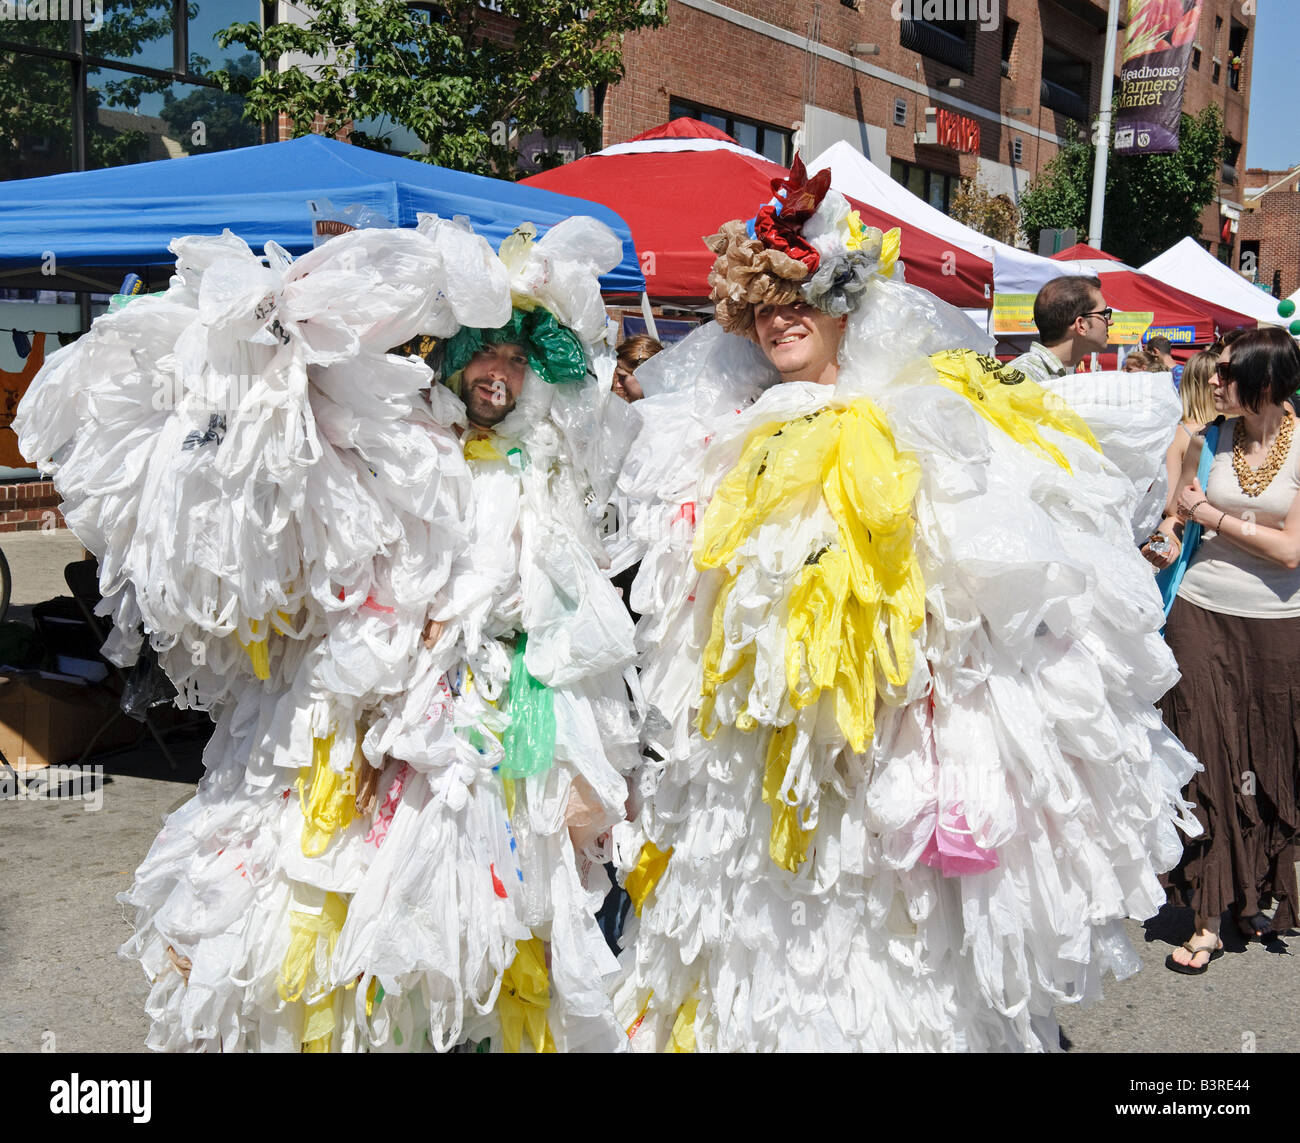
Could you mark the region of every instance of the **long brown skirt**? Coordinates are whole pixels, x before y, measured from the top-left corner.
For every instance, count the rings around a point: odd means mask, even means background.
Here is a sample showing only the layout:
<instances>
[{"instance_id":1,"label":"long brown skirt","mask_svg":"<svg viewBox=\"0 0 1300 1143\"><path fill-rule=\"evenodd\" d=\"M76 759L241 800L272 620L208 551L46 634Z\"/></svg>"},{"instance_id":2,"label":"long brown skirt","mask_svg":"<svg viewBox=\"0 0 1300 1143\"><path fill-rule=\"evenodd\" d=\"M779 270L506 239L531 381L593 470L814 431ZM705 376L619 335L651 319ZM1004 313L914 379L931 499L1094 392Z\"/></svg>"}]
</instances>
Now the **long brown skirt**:
<instances>
[{"instance_id":1,"label":"long brown skirt","mask_svg":"<svg viewBox=\"0 0 1300 1143\"><path fill-rule=\"evenodd\" d=\"M1187 842L1181 863L1164 878L1171 900L1192 908L1215 930L1217 916L1231 906L1237 916L1251 916L1277 901L1274 929L1280 932L1297 925L1297 842L1300 837L1300 617L1272 619L1244 618L1210 612L1177 597L1169 616L1166 637L1183 677L1159 704L1165 723L1206 768L1194 776L1186 791L1205 833Z\"/></svg>"}]
</instances>

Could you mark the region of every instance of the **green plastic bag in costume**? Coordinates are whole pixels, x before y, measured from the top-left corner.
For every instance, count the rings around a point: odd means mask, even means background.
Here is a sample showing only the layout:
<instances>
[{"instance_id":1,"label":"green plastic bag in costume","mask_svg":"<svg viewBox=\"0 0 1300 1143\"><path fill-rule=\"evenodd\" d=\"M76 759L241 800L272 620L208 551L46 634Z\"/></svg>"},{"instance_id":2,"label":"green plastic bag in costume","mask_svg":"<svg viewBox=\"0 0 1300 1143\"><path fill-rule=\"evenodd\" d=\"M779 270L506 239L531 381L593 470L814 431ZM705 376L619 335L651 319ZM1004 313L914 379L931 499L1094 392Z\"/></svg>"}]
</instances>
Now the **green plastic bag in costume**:
<instances>
[{"instance_id":1,"label":"green plastic bag in costume","mask_svg":"<svg viewBox=\"0 0 1300 1143\"><path fill-rule=\"evenodd\" d=\"M516 645L510 678L508 711L511 721L503 740L505 756L500 766L501 776L514 779L544 773L553 763L556 731L553 696L550 688L535 679L527 670L525 664L526 634L521 634Z\"/></svg>"}]
</instances>

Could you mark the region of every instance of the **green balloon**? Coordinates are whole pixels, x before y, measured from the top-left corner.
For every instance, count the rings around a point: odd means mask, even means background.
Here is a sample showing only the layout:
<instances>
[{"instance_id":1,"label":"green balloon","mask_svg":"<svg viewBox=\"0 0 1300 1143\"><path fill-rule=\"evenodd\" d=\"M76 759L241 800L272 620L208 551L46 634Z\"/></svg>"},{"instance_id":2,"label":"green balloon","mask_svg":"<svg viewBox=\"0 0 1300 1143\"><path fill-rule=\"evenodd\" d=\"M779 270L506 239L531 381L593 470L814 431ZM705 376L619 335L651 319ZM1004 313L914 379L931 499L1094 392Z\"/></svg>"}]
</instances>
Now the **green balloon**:
<instances>
[{"instance_id":1,"label":"green balloon","mask_svg":"<svg viewBox=\"0 0 1300 1143\"><path fill-rule=\"evenodd\" d=\"M1289 298L1285 298L1279 302L1277 309L1280 316L1287 318L1291 317L1296 311L1296 303Z\"/></svg>"},{"instance_id":2,"label":"green balloon","mask_svg":"<svg viewBox=\"0 0 1300 1143\"><path fill-rule=\"evenodd\" d=\"M1288 328L1289 332L1294 336L1300 337L1300 318L1298 320L1291 322Z\"/></svg>"}]
</instances>

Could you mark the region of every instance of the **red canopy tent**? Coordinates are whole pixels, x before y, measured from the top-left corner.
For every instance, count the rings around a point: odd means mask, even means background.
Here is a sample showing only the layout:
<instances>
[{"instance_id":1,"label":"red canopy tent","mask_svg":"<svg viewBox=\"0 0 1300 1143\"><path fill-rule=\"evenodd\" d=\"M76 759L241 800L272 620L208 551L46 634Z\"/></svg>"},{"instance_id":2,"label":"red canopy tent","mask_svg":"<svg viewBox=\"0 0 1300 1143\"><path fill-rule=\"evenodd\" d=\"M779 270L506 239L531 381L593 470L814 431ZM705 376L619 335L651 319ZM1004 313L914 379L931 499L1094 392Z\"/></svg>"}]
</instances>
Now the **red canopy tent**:
<instances>
[{"instance_id":1,"label":"red canopy tent","mask_svg":"<svg viewBox=\"0 0 1300 1143\"><path fill-rule=\"evenodd\" d=\"M1113 255L1084 244L1076 244L1051 256L1055 261L1073 262L1079 273L1097 275L1107 304L1117 310L1154 313L1153 326L1194 327L1193 344L1204 345L1212 343L1219 332L1240 327L1255 328L1257 322L1252 318L1163 283L1132 268Z\"/></svg>"},{"instance_id":2,"label":"red canopy tent","mask_svg":"<svg viewBox=\"0 0 1300 1143\"><path fill-rule=\"evenodd\" d=\"M701 303L708 299L707 275L714 257L702 240L727 220L752 217L771 196L771 180L788 176L788 170L743 147L726 133L694 119L680 118L582 159L522 180L526 184L559 193L581 196L610 206L629 222L651 299ZM856 200L849 199L866 224L885 230L900 226L906 281L927 289L952 304L967 309L989 309L992 295L992 267L988 262Z\"/></svg>"}]
</instances>

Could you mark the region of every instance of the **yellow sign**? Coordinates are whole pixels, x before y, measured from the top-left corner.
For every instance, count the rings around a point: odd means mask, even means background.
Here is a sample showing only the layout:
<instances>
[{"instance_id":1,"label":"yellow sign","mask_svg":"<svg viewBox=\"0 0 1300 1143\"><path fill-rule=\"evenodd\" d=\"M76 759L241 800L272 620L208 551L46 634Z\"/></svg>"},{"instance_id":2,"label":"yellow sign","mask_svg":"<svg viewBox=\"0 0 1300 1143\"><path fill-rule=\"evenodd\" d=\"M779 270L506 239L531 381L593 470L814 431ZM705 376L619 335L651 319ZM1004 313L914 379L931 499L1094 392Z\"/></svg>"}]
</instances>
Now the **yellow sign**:
<instances>
[{"instance_id":1,"label":"yellow sign","mask_svg":"<svg viewBox=\"0 0 1300 1143\"><path fill-rule=\"evenodd\" d=\"M1112 345L1141 345L1143 335L1153 322L1154 312L1125 312L1115 311L1108 337L1108 343Z\"/></svg>"},{"instance_id":2,"label":"yellow sign","mask_svg":"<svg viewBox=\"0 0 1300 1143\"><path fill-rule=\"evenodd\" d=\"M1033 318L1033 304L1035 295L1031 293L997 293L994 298L993 315L995 335L1036 334L1037 328ZM1108 339L1110 345L1132 345L1141 343L1142 336L1154 320L1154 312L1123 312L1116 310L1113 314Z\"/></svg>"},{"instance_id":3,"label":"yellow sign","mask_svg":"<svg viewBox=\"0 0 1300 1143\"><path fill-rule=\"evenodd\" d=\"M1033 303L1036 295L1031 293L995 293L993 309L994 330L995 334L1037 333L1033 317Z\"/></svg>"}]
</instances>

